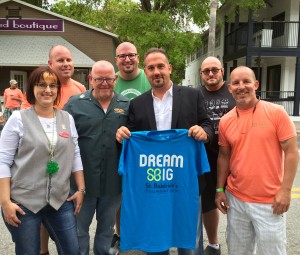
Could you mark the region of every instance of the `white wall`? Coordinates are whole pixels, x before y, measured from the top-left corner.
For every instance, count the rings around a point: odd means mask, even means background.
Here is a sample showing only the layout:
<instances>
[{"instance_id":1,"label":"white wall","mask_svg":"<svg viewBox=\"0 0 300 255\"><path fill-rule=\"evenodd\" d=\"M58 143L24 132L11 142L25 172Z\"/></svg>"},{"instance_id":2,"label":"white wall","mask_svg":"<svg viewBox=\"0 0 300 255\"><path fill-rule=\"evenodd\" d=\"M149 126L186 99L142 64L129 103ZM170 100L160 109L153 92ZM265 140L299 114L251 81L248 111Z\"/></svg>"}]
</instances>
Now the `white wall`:
<instances>
[{"instance_id":1,"label":"white wall","mask_svg":"<svg viewBox=\"0 0 300 255\"><path fill-rule=\"evenodd\" d=\"M193 61L188 64L185 70L185 78L182 82L183 87L184 86L188 86L191 85L194 87L196 87L200 85L200 74L199 72L202 61L207 57L207 54L203 55L202 54L201 58L197 59ZM223 52L223 47L220 46L221 47L216 48L215 51L215 57L218 57L222 62ZM223 46L223 40L224 36L222 34L221 36L221 45Z\"/></svg>"},{"instance_id":2,"label":"white wall","mask_svg":"<svg viewBox=\"0 0 300 255\"><path fill-rule=\"evenodd\" d=\"M279 64L281 64L282 69L281 80L282 85L281 90L294 90L295 76L295 63L296 59L292 57L263 57L261 65L262 68L261 87L262 90L266 90L267 76L267 67ZM272 17L277 15L285 11L285 19L288 21L299 21L299 0L292 0L286 1L270 0L272 7L269 6L265 9L258 11L258 15L254 16L255 21L270 21ZM200 83L199 68L202 62L206 55L202 55L201 58L195 60L187 65L185 72L185 78L182 83L183 85L188 86L186 85L198 86ZM219 56L222 61L223 56L224 34L224 27L222 27L221 34L221 46L217 48L215 56ZM247 17L248 13L245 11L241 13L240 20L242 22L247 22ZM218 19L221 19L222 13L226 13L226 8L222 7L218 13ZM238 65L245 65L245 58L238 59ZM232 63L227 63L228 68L227 72L227 76L229 79L229 70L231 66L232 68Z\"/></svg>"},{"instance_id":3,"label":"white wall","mask_svg":"<svg viewBox=\"0 0 300 255\"><path fill-rule=\"evenodd\" d=\"M294 57L286 57L284 61L283 60L282 68L281 85L282 83L281 90L286 91L294 91L295 89L295 74L296 62L296 58Z\"/></svg>"}]
</instances>

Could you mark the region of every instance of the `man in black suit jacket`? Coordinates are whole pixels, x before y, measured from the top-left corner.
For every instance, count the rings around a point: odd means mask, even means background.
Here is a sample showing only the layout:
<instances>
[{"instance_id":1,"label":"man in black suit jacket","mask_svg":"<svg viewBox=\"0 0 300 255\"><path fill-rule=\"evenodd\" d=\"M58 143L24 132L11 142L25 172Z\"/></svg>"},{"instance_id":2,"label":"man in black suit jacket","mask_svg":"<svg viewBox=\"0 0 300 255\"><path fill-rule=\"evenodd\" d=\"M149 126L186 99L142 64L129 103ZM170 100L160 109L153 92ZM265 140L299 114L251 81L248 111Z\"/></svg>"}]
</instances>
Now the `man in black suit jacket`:
<instances>
[{"instance_id":1,"label":"man in black suit jacket","mask_svg":"<svg viewBox=\"0 0 300 255\"><path fill-rule=\"evenodd\" d=\"M120 143L124 137L127 139L131 136L129 131L134 131L157 130L157 121L155 114L153 103L153 97L162 100L165 94L171 89L173 99L171 113L172 118L170 128L189 129L189 135L193 135L195 139L209 142L213 135L213 131L212 124L206 110L202 93L198 90L192 88L174 85L170 79L170 75L172 71L172 67L164 50L156 48L152 48L146 53L144 62L145 64L144 70L151 85L152 89L139 96L131 101L129 111L129 118L127 127L121 127L118 131L116 137Z\"/></svg>"},{"instance_id":2,"label":"man in black suit jacket","mask_svg":"<svg viewBox=\"0 0 300 255\"><path fill-rule=\"evenodd\" d=\"M203 95L200 91L192 88L179 86L173 84L170 78L172 67L168 60L167 53L162 49L156 48L152 48L146 52L144 60L145 65L144 70L152 89L130 101L130 103L127 127L123 126L119 128L116 134L116 139L121 143L124 138L127 139L130 137L130 131L165 130L163 129L189 129L188 136L192 135L195 139L200 141L209 142L214 133L211 121L206 111ZM178 249L178 255L190 255L195 253L195 251L184 249ZM169 254L167 251L158 254Z\"/></svg>"}]
</instances>

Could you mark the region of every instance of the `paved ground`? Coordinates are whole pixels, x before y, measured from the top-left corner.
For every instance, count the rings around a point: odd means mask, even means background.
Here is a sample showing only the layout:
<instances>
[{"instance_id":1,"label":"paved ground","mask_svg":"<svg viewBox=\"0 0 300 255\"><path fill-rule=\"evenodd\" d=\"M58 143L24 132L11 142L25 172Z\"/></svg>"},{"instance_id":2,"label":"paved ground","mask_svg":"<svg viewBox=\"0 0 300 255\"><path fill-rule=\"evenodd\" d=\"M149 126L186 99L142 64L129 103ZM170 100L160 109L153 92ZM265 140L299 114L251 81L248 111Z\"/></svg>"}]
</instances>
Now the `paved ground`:
<instances>
[{"instance_id":1,"label":"paved ground","mask_svg":"<svg viewBox=\"0 0 300 255\"><path fill-rule=\"evenodd\" d=\"M287 255L300 255L300 219L299 215L300 209L300 165L299 163L297 175L295 179L292 191L292 199L291 206L287 214L287 236L288 240L287 247ZM14 255L14 245L12 241L9 233L4 224L2 217L0 215L0 255ZM226 216L220 214L219 237L222 248L222 254L227 255L227 249L225 240L226 232ZM95 231L95 221L93 221L90 231L91 235L91 247L93 243L93 239ZM57 253L55 249L55 246L51 240L50 242L49 249L51 255L56 255ZM125 254L122 255L137 255L143 253L141 252L128 252ZM204 248L207 244L207 239L204 233ZM300 136L298 136L298 145L300 148ZM176 255L176 251L172 249L172 255ZM90 251L90 255L93 255L92 251Z\"/></svg>"},{"instance_id":2,"label":"paved ground","mask_svg":"<svg viewBox=\"0 0 300 255\"><path fill-rule=\"evenodd\" d=\"M300 255L300 222L299 218L300 204L300 175L298 172L298 181L297 179L298 186L294 188L293 197L291 207L288 213L287 218L288 247L288 255ZM10 235L4 225L2 217L1 216L0 223L0 255L14 255L14 246L11 240ZM225 240L226 232L226 217L223 215L221 215L219 230L219 235L222 248L222 254L224 255L228 254ZM55 249L55 246L51 240L49 246L51 255L56 255L57 253ZM142 254L142 252L128 252L122 255L135 255ZM90 233L95 233L95 220L93 222ZM204 247L207 243L207 239L204 235ZM176 251L172 250L172 255L176 255ZM93 237L91 237L91 241L93 244ZM91 250L90 255L93 254Z\"/></svg>"}]
</instances>

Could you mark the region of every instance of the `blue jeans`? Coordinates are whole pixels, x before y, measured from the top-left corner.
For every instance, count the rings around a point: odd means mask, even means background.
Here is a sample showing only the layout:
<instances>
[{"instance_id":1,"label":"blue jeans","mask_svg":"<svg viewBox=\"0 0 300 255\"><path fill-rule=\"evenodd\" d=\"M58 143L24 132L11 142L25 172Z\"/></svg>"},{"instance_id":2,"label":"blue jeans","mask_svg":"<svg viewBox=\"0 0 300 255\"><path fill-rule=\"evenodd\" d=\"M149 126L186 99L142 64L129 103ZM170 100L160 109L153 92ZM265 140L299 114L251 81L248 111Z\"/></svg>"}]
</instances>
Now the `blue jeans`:
<instances>
[{"instance_id":1,"label":"blue jeans","mask_svg":"<svg viewBox=\"0 0 300 255\"><path fill-rule=\"evenodd\" d=\"M177 254L180 255L202 255L204 254L203 247L203 230L202 217L202 213L201 198L199 195L199 199L198 218L197 232L196 239L196 249L194 250L186 249L182 248L178 248L177 250ZM147 255L167 255L169 254L169 250L165 250L167 251L159 252L147 252Z\"/></svg>"},{"instance_id":2,"label":"blue jeans","mask_svg":"<svg viewBox=\"0 0 300 255\"><path fill-rule=\"evenodd\" d=\"M42 222L55 242L58 254L63 255L79 255L79 246L76 228L76 222L74 214L74 207L73 202L65 202L57 211L48 205L35 214L22 205L19 204L20 208L27 214L23 215L18 214L18 218L22 221L18 227L14 227L5 223L12 236L12 238L15 243L15 251L16 255L36 255L40 254L40 226ZM2 213L3 218L4 220L3 211Z\"/></svg>"},{"instance_id":3,"label":"blue jeans","mask_svg":"<svg viewBox=\"0 0 300 255\"><path fill-rule=\"evenodd\" d=\"M91 197L87 195L85 196L82 207L80 213L76 216L77 222L79 243L80 247L80 255L89 255L90 244L89 246L90 241L89 228L93 219L95 213L96 211L96 217L97 223L95 236L94 241L94 246L93 250L95 255L102 255L109 254L109 251L111 244L112 237L114 233L115 217L118 210L120 206L121 200L121 194L114 196Z\"/></svg>"}]
</instances>

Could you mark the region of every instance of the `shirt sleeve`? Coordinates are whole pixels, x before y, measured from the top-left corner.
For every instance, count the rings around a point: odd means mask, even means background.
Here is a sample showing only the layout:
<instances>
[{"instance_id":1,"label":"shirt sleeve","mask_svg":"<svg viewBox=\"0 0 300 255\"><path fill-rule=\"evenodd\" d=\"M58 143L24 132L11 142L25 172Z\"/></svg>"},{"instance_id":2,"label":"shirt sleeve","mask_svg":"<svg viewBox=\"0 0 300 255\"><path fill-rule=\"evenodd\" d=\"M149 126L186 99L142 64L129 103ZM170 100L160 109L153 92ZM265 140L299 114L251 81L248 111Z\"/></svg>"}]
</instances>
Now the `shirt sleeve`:
<instances>
[{"instance_id":1,"label":"shirt sleeve","mask_svg":"<svg viewBox=\"0 0 300 255\"><path fill-rule=\"evenodd\" d=\"M4 178L11 177L11 171L10 169L13 163L14 158L17 150L19 146L21 140L23 136L23 125L20 112L18 111L14 111L10 118L9 118L2 131L0 141L0 178Z\"/></svg>"},{"instance_id":2,"label":"shirt sleeve","mask_svg":"<svg viewBox=\"0 0 300 255\"><path fill-rule=\"evenodd\" d=\"M78 143L78 134L76 129L74 120L72 116L72 115L69 114L70 126L72 138L75 145L74 158L73 163L72 172L74 172L78 171L83 170L82 159L81 160L80 149Z\"/></svg>"},{"instance_id":3,"label":"shirt sleeve","mask_svg":"<svg viewBox=\"0 0 300 255\"><path fill-rule=\"evenodd\" d=\"M18 96L21 100L23 98L23 94L21 90L19 90L19 96Z\"/></svg>"},{"instance_id":4,"label":"shirt sleeve","mask_svg":"<svg viewBox=\"0 0 300 255\"><path fill-rule=\"evenodd\" d=\"M7 97L7 91L6 88L3 95L4 99L5 101Z\"/></svg>"},{"instance_id":5,"label":"shirt sleeve","mask_svg":"<svg viewBox=\"0 0 300 255\"><path fill-rule=\"evenodd\" d=\"M281 142L296 136L297 135L295 126L293 122L291 120L287 113L283 107L278 107L277 114L277 122L276 120L277 126L277 133L279 141Z\"/></svg>"}]
</instances>

